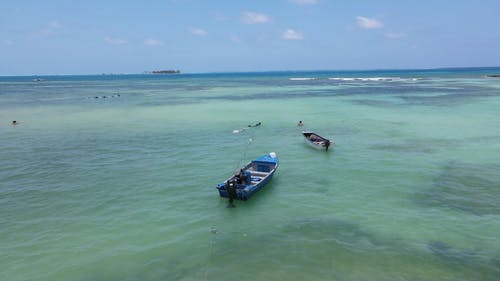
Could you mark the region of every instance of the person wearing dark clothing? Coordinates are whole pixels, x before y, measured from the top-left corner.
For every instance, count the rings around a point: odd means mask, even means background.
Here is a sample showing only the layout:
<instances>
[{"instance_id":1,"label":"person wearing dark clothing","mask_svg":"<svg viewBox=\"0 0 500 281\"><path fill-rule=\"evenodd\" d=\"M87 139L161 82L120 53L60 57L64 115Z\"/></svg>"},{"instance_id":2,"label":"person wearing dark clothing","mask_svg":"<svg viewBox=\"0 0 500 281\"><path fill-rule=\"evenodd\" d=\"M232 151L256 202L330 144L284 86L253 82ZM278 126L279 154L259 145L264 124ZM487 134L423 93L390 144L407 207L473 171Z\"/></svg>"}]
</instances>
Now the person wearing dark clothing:
<instances>
[{"instance_id":1,"label":"person wearing dark clothing","mask_svg":"<svg viewBox=\"0 0 500 281\"><path fill-rule=\"evenodd\" d=\"M244 184L244 185L248 183L247 180L247 176L243 169L239 169L241 170L236 174L237 182L239 184Z\"/></svg>"}]
</instances>

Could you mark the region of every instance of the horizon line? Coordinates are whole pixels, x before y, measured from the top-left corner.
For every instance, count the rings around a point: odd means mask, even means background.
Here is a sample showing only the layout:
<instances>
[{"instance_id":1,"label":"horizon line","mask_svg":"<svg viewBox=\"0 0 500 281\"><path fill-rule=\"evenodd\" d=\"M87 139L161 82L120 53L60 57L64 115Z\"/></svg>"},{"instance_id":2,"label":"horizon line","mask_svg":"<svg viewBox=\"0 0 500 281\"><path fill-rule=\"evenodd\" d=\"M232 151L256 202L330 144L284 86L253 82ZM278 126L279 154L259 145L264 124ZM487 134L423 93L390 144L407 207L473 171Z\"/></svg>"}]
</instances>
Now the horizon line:
<instances>
[{"instance_id":1,"label":"horizon line","mask_svg":"<svg viewBox=\"0 0 500 281\"><path fill-rule=\"evenodd\" d=\"M41 77L54 76L98 76L143 75L166 76L172 76L187 74L191 75L204 74L219 74L242 73L263 73L306 72L355 72L359 71L363 72L378 71L409 71L407 70L417 71L450 70L471 69L493 69L500 68L500 66L451 66L449 67L441 67L419 68L382 68L360 69L331 69L301 70L294 69L290 70L266 70L244 71L223 71L201 72L183 72L168 74L158 74L150 73L153 71L145 71L134 73L98 73L76 74L37 74L15 75L0 75L0 77L32 77L37 76Z\"/></svg>"}]
</instances>

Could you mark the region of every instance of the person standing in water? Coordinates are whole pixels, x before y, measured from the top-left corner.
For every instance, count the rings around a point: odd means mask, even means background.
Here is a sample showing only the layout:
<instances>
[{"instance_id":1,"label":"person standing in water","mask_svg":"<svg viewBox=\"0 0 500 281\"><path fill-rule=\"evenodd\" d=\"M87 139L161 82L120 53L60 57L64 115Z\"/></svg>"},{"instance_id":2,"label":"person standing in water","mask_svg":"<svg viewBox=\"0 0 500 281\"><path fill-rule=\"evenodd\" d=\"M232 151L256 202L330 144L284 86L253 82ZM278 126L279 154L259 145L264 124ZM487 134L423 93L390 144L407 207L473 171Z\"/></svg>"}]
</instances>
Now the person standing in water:
<instances>
[{"instance_id":1,"label":"person standing in water","mask_svg":"<svg viewBox=\"0 0 500 281\"><path fill-rule=\"evenodd\" d=\"M300 120L297 125L297 126L301 126L299 127L303 126L303 124L302 120Z\"/></svg>"}]
</instances>

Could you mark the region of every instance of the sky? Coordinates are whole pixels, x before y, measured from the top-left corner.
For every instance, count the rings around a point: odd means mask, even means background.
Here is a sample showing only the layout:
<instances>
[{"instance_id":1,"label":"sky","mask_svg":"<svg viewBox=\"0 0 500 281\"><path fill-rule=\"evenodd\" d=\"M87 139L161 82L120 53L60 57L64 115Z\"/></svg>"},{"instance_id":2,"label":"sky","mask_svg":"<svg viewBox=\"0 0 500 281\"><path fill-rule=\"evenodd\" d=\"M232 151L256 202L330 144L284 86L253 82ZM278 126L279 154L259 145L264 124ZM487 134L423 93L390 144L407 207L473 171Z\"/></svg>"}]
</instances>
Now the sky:
<instances>
[{"instance_id":1,"label":"sky","mask_svg":"<svg viewBox=\"0 0 500 281\"><path fill-rule=\"evenodd\" d=\"M390 0L337 0L151 0L145 1L119 0L44 0L0 0L0 75L45 75L123 73L140 73L154 70L177 69L184 73L266 71L308 70L418 69L425 68L455 67L500 66L500 0L467 1L463 0Z\"/></svg>"}]
</instances>

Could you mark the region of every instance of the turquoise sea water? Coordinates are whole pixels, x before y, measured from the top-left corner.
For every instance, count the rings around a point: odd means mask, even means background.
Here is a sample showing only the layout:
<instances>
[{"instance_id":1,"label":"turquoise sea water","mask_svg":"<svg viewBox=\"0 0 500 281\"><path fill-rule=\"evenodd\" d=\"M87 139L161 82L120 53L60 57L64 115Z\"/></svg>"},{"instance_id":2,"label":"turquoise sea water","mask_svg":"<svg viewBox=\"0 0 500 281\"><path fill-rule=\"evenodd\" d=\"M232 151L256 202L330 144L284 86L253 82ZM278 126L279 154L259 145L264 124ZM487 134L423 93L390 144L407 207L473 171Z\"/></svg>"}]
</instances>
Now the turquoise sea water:
<instances>
[{"instance_id":1,"label":"turquoise sea water","mask_svg":"<svg viewBox=\"0 0 500 281\"><path fill-rule=\"evenodd\" d=\"M422 71L387 71L301 72L96 76L55 76L33 81L34 77L0 77L0 280L396 280L500 280L500 79L486 78L485 74L500 73L500 69L443 69ZM270 151L277 152L281 166L266 188L233 209L226 208L227 200L219 198L215 186L248 161ZM313 150L304 143L300 133L302 129L313 130L337 143L329 152ZM264 125L237 133L232 132L260 120ZM295 126L300 119L306 124L303 128ZM12 127L11 120L17 120L20 124Z\"/></svg>"}]
</instances>

